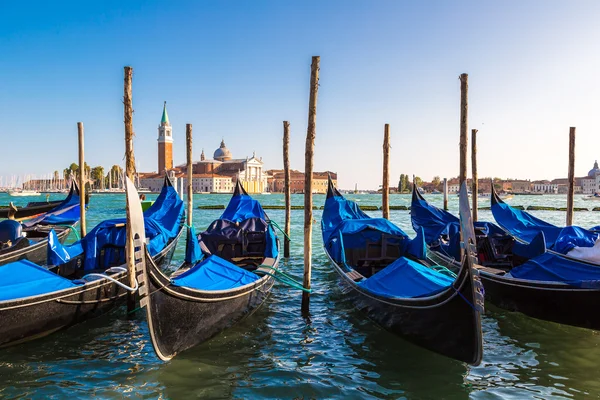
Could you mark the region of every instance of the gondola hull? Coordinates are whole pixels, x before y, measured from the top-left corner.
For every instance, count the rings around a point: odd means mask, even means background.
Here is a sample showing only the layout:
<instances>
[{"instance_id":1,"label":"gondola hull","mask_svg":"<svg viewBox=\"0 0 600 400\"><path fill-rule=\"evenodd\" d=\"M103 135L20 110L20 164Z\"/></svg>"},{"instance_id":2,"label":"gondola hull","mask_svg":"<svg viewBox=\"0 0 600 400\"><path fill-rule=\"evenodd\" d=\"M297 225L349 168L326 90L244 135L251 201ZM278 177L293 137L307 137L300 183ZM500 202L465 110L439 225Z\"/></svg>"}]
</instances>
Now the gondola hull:
<instances>
[{"instance_id":1,"label":"gondola hull","mask_svg":"<svg viewBox=\"0 0 600 400\"><path fill-rule=\"evenodd\" d=\"M31 217L47 212L51 210L63 202L60 199L59 201L45 202L36 202L35 204L29 203L26 207L18 208L14 215L14 219L22 219ZM0 219L4 219L9 218L10 211L10 207L0 207Z\"/></svg>"},{"instance_id":2,"label":"gondola hull","mask_svg":"<svg viewBox=\"0 0 600 400\"><path fill-rule=\"evenodd\" d=\"M465 267L457 280L460 284L455 291L452 287L438 295L425 298L398 298L392 299L378 296L363 289L353 281L337 263L330 257L331 262L339 276L343 293L351 300L355 307L366 313L369 318L387 330L396 334L413 343L431 351L474 365L480 364L482 356L482 336L480 314L474 294L473 279L469 270Z\"/></svg>"},{"instance_id":3,"label":"gondola hull","mask_svg":"<svg viewBox=\"0 0 600 400\"><path fill-rule=\"evenodd\" d=\"M18 249L13 251L9 251L4 254L0 253L0 266L8 263L25 259L40 265L45 265L47 260L48 237L39 241L24 248ZM52 227L56 231L58 238L61 243L64 243L70 233L70 228L60 227ZM38 228L47 235L47 232L49 232L50 228Z\"/></svg>"},{"instance_id":4,"label":"gondola hull","mask_svg":"<svg viewBox=\"0 0 600 400\"><path fill-rule=\"evenodd\" d=\"M103 279L87 283L78 287L48 294L10 301L0 302L0 347L14 345L39 338L81 322L104 314L123 303L126 298L127 291L123 288L112 282ZM181 233L158 254L154 258L161 267L167 266L171 260ZM129 279L127 272L120 272L110 276L128 287Z\"/></svg>"},{"instance_id":5,"label":"gondola hull","mask_svg":"<svg viewBox=\"0 0 600 400\"><path fill-rule=\"evenodd\" d=\"M600 326L600 317L589 310L595 310L600 307L600 290L594 289L575 288L566 284L549 282L529 281L517 279L506 278L481 270L480 275L485 291L485 300L498 307L509 311L520 312L528 316L539 319L574 326L598 330ZM438 253L430 251L433 260L456 270L459 266L456 261Z\"/></svg>"},{"instance_id":6,"label":"gondola hull","mask_svg":"<svg viewBox=\"0 0 600 400\"><path fill-rule=\"evenodd\" d=\"M157 355L164 360L170 359L180 352L195 346L207 340L235 324L255 311L266 299L274 283L274 279L269 276L264 276L252 284L235 289L219 291L202 291L171 285L170 279L164 275L150 258L146 255L146 272L144 278L138 277L141 286L148 285L143 291L149 293L148 297L141 299L141 304L146 306L150 333ZM277 268L277 261L273 268Z\"/></svg>"}]
</instances>

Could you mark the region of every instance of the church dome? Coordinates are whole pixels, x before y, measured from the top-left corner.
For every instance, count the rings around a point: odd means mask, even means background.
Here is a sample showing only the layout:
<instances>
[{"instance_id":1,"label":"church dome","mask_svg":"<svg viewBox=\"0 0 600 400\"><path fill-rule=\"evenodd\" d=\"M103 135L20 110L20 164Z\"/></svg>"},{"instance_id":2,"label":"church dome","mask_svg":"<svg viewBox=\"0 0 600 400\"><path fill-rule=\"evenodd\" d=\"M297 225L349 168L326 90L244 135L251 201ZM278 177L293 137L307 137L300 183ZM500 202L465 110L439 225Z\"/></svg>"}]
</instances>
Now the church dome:
<instances>
[{"instance_id":1,"label":"church dome","mask_svg":"<svg viewBox=\"0 0 600 400\"><path fill-rule=\"evenodd\" d=\"M232 158L231 153L227 148L224 142L224 140L222 140L220 147L214 153L213 157L215 160L222 161L230 160Z\"/></svg>"},{"instance_id":2,"label":"church dome","mask_svg":"<svg viewBox=\"0 0 600 400\"><path fill-rule=\"evenodd\" d=\"M597 160L596 160L594 164L594 165L593 169L588 172L588 177L592 177L593 178L600 174L600 168L599 168Z\"/></svg>"}]
</instances>

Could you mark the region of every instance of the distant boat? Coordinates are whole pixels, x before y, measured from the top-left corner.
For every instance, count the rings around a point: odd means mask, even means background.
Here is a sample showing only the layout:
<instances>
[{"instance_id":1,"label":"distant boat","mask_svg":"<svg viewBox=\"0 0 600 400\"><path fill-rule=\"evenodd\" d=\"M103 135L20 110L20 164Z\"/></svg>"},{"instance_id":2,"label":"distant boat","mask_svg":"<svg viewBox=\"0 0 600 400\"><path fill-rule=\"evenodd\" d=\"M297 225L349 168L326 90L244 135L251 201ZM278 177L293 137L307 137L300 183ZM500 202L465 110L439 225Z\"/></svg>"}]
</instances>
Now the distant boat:
<instances>
[{"instance_id":1,"label":"distant boat","mask_svg":"<svg viewBox=\"0 0 600 400\"><path fill-rule=\"evenodd\" d=\"M583 200L590 201L600 201L600 194L596 193L595 194L587 196L582 197Z\"/></svg>"},{"instance_id":2,"label":"distant boat","mask_svg":"<svg viewBox=\"0 0 600 400\"><path fill-rule=\"evenodd\" d=\"M16 197L35 196L40 196L41 194L40 192L33 190L9 190L8 193L11 196Z\"/></svg>"}]
</instances>

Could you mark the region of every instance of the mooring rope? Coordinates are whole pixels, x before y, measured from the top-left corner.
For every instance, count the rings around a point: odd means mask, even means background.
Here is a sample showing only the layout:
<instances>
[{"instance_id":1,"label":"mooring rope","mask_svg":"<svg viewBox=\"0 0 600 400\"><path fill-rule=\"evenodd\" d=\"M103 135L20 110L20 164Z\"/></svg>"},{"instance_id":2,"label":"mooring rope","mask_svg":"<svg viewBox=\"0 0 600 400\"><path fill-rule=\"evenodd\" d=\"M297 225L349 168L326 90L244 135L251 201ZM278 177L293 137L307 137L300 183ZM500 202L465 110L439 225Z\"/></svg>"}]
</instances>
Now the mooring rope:
<instances>
[{"instance_id":1,"label":"mooring rope","mask_svg":"<svg viewBox=\"0 0 600 400\"><path fill-rule=\"evenodd\" d=\"M259 268L263 267L271 269L277 273L281 275L281 277L271 273L264 271L255 271L255 273L260 274L264 274L272 277L282 283L293 288L309 293L313 293L313 290L305 288L301 283L297 281L292 277L280 270L276 268L269 265L262 264L257 267Z\"/></svg>"},{"instance_id":2,"label":"mooring rope","mask_svg":"<svg viewBox=\"0 0 600 400\"><path fill-rule=\"evenodd\" d=\"M290 242L292 241L290 237L287 235L285 231L280 228L280 227L275 221L271 220L269 222L270 224L275 226Z\"/></svg>"},{"instance_id":3,"label":"mooring rope","mask_svg":"<svg viewBox=\"0 0 600 400\"><path fill-rule=\"evenodd\" d=\"M80 240L80 236L77 229L76 229L74 225L70 225L64 224L66 225L58 225L56 226L61 227L70 228L72 232L76 235L77 240Z\"/></svg>"}]
</instances>

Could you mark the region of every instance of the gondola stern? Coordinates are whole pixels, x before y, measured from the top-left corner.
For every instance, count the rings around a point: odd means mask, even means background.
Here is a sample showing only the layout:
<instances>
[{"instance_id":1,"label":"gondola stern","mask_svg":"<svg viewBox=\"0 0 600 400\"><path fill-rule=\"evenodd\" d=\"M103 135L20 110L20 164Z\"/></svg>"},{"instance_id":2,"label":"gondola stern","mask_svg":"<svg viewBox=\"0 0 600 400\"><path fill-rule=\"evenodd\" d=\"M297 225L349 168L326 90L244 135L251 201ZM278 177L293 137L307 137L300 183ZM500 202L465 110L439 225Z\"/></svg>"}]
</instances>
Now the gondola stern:
<instances>
[{"instance_id":1,"label":"gondola stern","mask_svg":"<svg viewBox=\"0 0 600 400\"><path fill-rule=\"evenodd\" d=\"M500 198L495 189L493 180L491 180L491 197L490 195L491 202L491 206L493 206L497 204L501 204L504 203L502 199Z\"/></svg>"}]
</instances>

